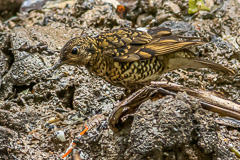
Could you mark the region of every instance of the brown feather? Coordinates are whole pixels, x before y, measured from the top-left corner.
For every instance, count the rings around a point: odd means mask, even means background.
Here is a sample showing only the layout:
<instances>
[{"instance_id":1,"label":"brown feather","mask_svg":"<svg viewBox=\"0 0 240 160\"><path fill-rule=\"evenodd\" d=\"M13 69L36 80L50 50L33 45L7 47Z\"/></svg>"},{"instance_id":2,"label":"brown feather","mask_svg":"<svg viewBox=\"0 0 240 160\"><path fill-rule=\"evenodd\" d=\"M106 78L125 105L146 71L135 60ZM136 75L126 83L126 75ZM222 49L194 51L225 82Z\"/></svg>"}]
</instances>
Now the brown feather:
<instances>
[{"instance_id":1,"label":"brown feather","mask_svg":"<svg viewBox=\"0 0 240 160\"><path fill-rule=\"evenodd\" d=\"M159 28L155 29L152 29L147 32L139 31L132 29L118 29L103 33L95 37L79 37L71 39L61 50L61 59L54 69L64 64L69 64L81 66L85 66L90 72L95 74L104 79L108 82L114 85L124 87L130 89L139 88L150 83L151 81L158 80L163 73L176 69L183 68L208 68L228 74L235 74L232 70L212 62L201 59L187 49L187 48L195 45L199 45L205 43L198 37L187 37L172 35L171 30L166 28ZM77 49L77 54L74 53Z\"/></svg>"},{"instance_id":2,"label":"brown feather","mask_svg":"<svg viewBox=\"0 0 240 160\"><path fill-rule=\"evenodd\" d=\"M221 72L227 75L234 75L235 73L234 71L228 68L213 62L202 59L196 58L182 58L176 57L178 58L173 58L169 59L168 68L169 69L164 71L164 72L168 72L173 70L181 68L182 69L191 68L195 69L202 68L209 68L219 72Z\"/></svg>"},{"instance_id":3,"label":"brown feather","mask_svg":"<svg viewBox=\"0 0 240 160\"><path fill-rule=\"evenodd\" d=\"M149 44L136 46L136 44L134 47L135 51L131 50L131 52L129 52L125 55L128 55L128 58L119 56L120 57L114 57L114 60L121 62L131 62L135 61L142 60L150 59L155 56L158 56L174 52L180 50L184 49L191 46L198 45L205 43L206 42L201 41L197 41L195 40L199 38L186 37L182 37L166 36L167 37L162 37L157 40L157 42L155 39L154 43L150 42ZM136 58L132 58L135 57L140 57L140 59ZM146 56L145 52L146 53L147 51L148 55ZM136 55L138 56L133 56Z\"/></svg>"}]
</instances>

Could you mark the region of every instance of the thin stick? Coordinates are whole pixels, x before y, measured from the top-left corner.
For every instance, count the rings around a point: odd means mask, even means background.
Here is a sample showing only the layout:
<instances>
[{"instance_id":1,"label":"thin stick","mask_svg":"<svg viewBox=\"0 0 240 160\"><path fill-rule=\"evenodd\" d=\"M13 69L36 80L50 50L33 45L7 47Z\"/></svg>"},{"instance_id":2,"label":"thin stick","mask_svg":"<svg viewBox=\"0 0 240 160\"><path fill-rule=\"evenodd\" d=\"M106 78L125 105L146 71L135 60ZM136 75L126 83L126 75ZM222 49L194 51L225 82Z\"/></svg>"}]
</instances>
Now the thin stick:
<instances>
[{"instance_id":1,"label":"thin stick","mask_svg":"<svg viewBox=\"0 0 240 160\"><path fill-rule=\"evenodd\" d=\"M225 116L229 116L240 120L240 104L236 103L232 101L221 97L216 95L216 93L211 92L207 91L192 89L187 88L183 86L172 83L164 82L152 82L151 85L153 87L160 91L160 88L162 88L168 91L168 94L166 91L165 95L170 94L169 91L172 92L185 92L190 95L196 98L200 99L200 103L202 104L203 108L211 111L219 113Z\"/></svg>"},{"instance_id":2,"label":"thin stick","mask_svg":"<svg viewBox=\"0 0 240 160\"><path fill-rule=\"evenodd\" d=\"M186 87L177 84L166 82L152 82L150 86L147 86L135 92L121 102L117 104L117 106L112 113L109 119L109 127L111 128L113 132L119 132L119 127L116 126L122 123L121 118L127 115L135 112L140 104L149 99L152 98L157 95L163 95L161 96L171 95L175 97L176 96L178 92L185 92L189 95L200 100L200 102L203 108L210 111L218 113L224 116L228 116L240 120L240 104L224 98L220 96L213 92L206 91L186 88Z\"/></svg>"}]
</instances>

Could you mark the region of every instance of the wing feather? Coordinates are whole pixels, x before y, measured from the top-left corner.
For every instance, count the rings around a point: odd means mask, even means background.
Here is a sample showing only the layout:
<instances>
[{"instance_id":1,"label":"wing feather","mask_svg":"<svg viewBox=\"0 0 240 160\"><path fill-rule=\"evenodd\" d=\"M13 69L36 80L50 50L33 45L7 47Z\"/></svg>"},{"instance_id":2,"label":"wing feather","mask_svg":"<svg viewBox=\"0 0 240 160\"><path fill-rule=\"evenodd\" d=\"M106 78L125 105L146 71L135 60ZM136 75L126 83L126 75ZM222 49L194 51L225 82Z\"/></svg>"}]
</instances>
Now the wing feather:
<instances>
[{"instance_id":1,"label":"wing feather","mask_svg":"<svg viewBox=\"0 0 240 160\"><path fill-rule=\"evenodd\" d=\"M158 56L170 53L184 49L191 46L203 44L204 42L200 40L202 38L194 37L173 36L171 32L171 29L167 28L156 28L150 30L147 32L140 31L132 29L119 29L113 30L107 33L108 34L99 35L99 41L97 41L100 48L102 47L104 52L104 50L115 49L112 53L113 59L120 62L131 62L140 60L144 60L153 58L154 56Z\"/></svg>"}]
</instances>

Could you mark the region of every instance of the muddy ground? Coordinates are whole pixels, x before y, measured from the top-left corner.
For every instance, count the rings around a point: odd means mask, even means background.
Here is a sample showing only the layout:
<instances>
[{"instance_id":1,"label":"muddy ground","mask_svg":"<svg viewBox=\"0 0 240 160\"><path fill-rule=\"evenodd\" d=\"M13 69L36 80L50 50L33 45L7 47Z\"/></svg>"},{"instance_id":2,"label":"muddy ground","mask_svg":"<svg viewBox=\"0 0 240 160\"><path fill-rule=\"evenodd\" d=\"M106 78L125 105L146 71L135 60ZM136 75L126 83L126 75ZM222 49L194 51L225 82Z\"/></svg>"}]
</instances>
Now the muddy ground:
<instances>
[{"instance_id":1,"label":"muddy ground","mask_svg":"<svg viewBox=\"0 0 240 160\"><path fill-rule=\"evenodd\" d=\"M59 50L69 39L85 34L89 36L94 36L106 30L123 27L146 27L163 26L171 28L176 33L186 36L202 36L208 43L191 49L200 56L230 68L237 73L233 76L226 76L208 69L195 70L191 69L173 71L162 76L160 80L165 80L192 88L203 89L217 92L234 101L240 102L240 9L240 0L207 0L206 5L210 8L210 12L200 11L192 15L188 15L188 1L144 0L140 1L112 1L102 0L96 1L92 0L64 1L47 1L44 6L36 9L31 7L20 8L21 12L1 7L0 28L0 143L0 159L60 159L72 141L84 128L84 124L89 125L96 121L96 126L79 139L75 150L66 159L85 159L149 159L182 160L189 159L193 160L202 159L237 159L236 155L230 151L231 146L240 151L240 141L239 122L234 126L218 125L220 116L209 111L203 110L198 100L191 97L184 93L179 93L176 98L168 96L153 102L149 100L141 105L134 115L132 124L121 134L115 134L108 128L107 120L115 105L124 95L124 89L113 86L101 79L89 73L84 67L64 66L53 72L50 69L59 57ZM63 130L66 139L61 141L58 137ZM126 7L123 11L117 8L120 3Z\"/></svg>"}]
</instances>

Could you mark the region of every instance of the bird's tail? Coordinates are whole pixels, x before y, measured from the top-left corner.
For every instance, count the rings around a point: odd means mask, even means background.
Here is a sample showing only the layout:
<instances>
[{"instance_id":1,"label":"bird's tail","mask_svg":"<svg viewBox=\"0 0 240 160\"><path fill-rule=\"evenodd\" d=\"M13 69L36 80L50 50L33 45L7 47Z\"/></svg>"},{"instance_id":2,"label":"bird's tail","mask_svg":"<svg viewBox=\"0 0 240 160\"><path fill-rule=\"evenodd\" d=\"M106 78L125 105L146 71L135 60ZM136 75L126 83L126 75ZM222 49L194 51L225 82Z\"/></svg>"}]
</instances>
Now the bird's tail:
<instances>
[{"instance_id":1,"label":"bird's tail","mask_svg":"<svg viewBox=\"0 0 240 160\"><path fill-rule=\"evenodd\" d=\"M206 60L195 57L196 58L181 58L177 57L175 58L171 58L169 59L169 63L167 68L168 68L167 72L171 70L178 69L182 69L191 68L195 69L200 68L209 68L214 70L218 72L221 72L228 75L232 75L236 73L232 70L228 68L213 62Z\"/></svg>"}]
</instances>

